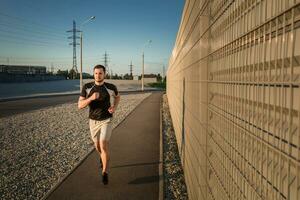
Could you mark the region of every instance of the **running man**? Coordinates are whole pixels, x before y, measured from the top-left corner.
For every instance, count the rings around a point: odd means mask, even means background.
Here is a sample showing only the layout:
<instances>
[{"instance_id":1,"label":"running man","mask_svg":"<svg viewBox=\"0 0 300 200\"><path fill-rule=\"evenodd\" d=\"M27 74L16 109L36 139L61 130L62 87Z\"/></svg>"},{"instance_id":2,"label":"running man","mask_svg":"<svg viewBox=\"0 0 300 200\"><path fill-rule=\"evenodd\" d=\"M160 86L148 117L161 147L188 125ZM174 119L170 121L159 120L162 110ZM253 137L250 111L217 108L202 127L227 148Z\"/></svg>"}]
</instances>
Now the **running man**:
<instances>
[{"instance_id":1,"label":"running man","mask_svg":"<svg viewBox=\"0 0 300 200\"><path fill-rule=\"evenodd\" d=\"M109 142L112 132L111 121L113 114L117 108L118 104L120 100L120 96L116 86L112 84L104 82L106 71L105 67L101 65L96 65L93 72L94 76L94 82L87 83L83 86L78 102L78 108L81 109L89 106L89 125L92 139L94 143L95 147L98 152L100 156L100 162L102 159L102 181L104 185L108 184L108 169L110 156L109 155ZM111 95L114 99L111 104Z\"/></svg>"}]
</instances>

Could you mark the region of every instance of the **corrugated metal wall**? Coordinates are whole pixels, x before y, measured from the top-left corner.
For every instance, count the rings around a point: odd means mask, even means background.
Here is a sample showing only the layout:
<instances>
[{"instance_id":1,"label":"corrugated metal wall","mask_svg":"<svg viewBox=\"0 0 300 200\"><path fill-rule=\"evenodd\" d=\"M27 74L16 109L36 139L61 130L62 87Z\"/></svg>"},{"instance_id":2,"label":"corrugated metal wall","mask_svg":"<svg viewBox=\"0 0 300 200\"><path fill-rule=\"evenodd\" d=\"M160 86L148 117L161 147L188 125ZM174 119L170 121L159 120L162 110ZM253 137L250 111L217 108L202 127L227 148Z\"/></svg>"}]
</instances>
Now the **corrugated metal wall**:
<instances>
[{"instance_id":1,"label":"corrugated metal wall","mask_svg":"<svg viewBox=\"0 0 300 200\"><path fill-rule=\"evenodd\" d=\"M169 68L167 74L167 94L172 118L184 169L190 199L300 199L300 88L300 0L186 0L181 22L176 41L169 63Z\"/></svg>"}]
</instances>

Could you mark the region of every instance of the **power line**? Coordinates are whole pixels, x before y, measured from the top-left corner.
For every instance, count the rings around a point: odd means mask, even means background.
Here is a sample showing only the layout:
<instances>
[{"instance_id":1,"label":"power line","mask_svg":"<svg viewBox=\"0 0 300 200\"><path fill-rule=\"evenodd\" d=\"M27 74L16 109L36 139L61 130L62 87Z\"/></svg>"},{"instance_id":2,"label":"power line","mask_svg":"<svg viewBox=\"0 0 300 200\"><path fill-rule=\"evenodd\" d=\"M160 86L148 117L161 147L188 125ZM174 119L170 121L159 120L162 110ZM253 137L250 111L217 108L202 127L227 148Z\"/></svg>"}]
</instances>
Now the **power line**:
<instances>
[{"instance_id":1,"label":"power line","mask_svg":"<svg viewBox=\"0 0 300 200\"><path fill-rule=\"evenodd\" d=\"M47 58L43 57L22 57L6 56L0 56L0 59L9 57L10 58L18 60L48 60L46 59L51 60L69 60L73 57L45 57Z\"/></svg>"},{"instance_id":2,"label":"power line","mask_svg":"<svg viewBox=\"0 0 300 200\"><path fill-rule=\"evenodd\" d=\"M58 37L65 37L66 35L66 34L59 32L58 32L51 30L46 29L33 26L26 24L13 21L9 20L6 20L0 19L1 24L4 26L6 26L15 29L15 28L22 29L28 31L33 31L40 32L40 33L52 35Z\"/></svg>"},{"instance_id":3,"label":"power line","mask_svg":"<svg viewBox=\"0 0 300 200\"><path fill-rule=\"evenodd\" d=\"M19 45L24 46L24 45L28 46L45 47L53 47L54 44L39 43L37 42L24 41L24 39L16 39L18 38L12 39L8 38L2 39L4 38L0 38L0 41L7 42L5 43ZM60 45L55 45L56 48L61 48L59 49L67 48L67 47ZM20 41L15 41L17 40L22 40Z\"/></svg>"},{"instance_id":4,"label":"power line","mask_svg":"<svg viewBox=\"0 0 300 200\"><path fill-rule=\"evenodd\" d=\"M12 24L7 24L2 22L2 24L0 21L0 26L4 26L14 30L14 29L28 32L33 33L41 34L46 35L48 35L52 37L59 38L63 38L67 36L65 35L61 35L52 33L45 31L34 30L34 29L24 26L20 25L22 26L12 26Z\"/></svg>"},{"instance_id":5,"label":"power line","mask_svg":"<svg viewBox=\"0 0 300 200\"><path fill-rule=\"evenodd\" d=\"M24 22L21 24L24 24L25 21L26 22L32 25L43 27L48 29L52 31L54 30L52 29L55 29L59 31L60 33L64 33L64 30L63 29L59 29L59 28L43 24L35 22L25 19L14 16L12 16L2 12L0 12L0 15L5 16L3 17L9 18L13 20L21 21Z\"/></svg>"},{"instance_id":6,"label":"power line","mask_svg":"<svg viewBox=\"0 0 300 200\"><path fill-rule=\"evenodd\" d=\"M60 43L55 43L48 41L37 40L31 39L25 37L17 36L10 35L3 33L0 32L0 36L6 37L3 39L11 38L17 40L21 40L23 42L32 42L40 44L52 45L59 46L64 46ZM1 37L0 39L2 39Z\"/></svg>"},{"instance_id":7,"label":"power line","mask_svg":"<svg viewBox=\"0 0 300 200\"><path fill-rule=\"evenodd\" d=\"M33 61L37 62L41 61L48 62L69 62L72 57L49 57L45 58L44 56L44 58L36 57L22 57L6 56L0 56L0 60L4 60L8 58L13 60L26 61ZM88 58L87 58L84 60L90 61L94 61L94 59Z\"/></svg>"},{"instance_id":8,"label":"power line","mask_svg":"<svg viewBox=\"0 0 300 200\"><path fill-rule=\"evenodd\" d=\"M38 38L43 39L57 41L65 41L64 39L50 38L47 36L40 35L36 35L36 36L29 33L29 35L27 32L23 33L12 31L8 30L4 30L0 28L0 33L2 32L12 34L18 37L18 36L22 34L23 35L32 39Z\"/></svg>"}]
</instances>

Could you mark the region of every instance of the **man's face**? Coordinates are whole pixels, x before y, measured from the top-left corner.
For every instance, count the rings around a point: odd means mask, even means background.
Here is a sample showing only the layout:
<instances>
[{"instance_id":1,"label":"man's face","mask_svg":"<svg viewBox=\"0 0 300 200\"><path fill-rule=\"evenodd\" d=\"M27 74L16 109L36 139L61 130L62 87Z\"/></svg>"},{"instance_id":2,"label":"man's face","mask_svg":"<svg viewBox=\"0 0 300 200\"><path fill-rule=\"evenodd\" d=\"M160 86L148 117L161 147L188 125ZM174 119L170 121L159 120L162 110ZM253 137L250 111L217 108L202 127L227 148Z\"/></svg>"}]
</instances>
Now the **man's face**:
<instances>
[{"instance_id":1,"label":"man's face","mask_svg":"<svg viewBox=\"0 0 300 200\"><path fill-rule=\"evenodd\" d=\"M94 72L94 77L95 81L100 82L102 82L104 80L105 76L105 74L102 68L100 69L95 69Z\"/></svg>"}]
</instances>

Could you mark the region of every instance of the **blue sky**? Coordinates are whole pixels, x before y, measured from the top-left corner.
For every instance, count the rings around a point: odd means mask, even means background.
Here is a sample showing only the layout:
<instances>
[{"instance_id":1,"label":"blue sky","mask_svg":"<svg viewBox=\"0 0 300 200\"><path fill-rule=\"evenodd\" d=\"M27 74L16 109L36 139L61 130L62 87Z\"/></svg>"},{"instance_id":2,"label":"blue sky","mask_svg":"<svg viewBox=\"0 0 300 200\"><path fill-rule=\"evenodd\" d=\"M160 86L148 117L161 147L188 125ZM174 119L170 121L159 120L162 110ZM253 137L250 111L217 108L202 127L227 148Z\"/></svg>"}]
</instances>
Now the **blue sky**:
<instances>
[{"instance_id":1,"label":"blue sky","mask_svg":"<svg viewBox=\"0 0 300 200\"><path fill-rule=\"evenodd\" d=\"M142 53L144 49L145 53L146 73L161 73L163 64L167 66L170 55L174 45L181 18L183 8L185 0L68 0L1 0L0 15L0 64L23 64L40 65L50 67L57 69L71 69L72 65L73 47L67 44L73 41L66 38L72 34L65 31L72 29L72 21L75 20L78 26L91 16L96 16L96 19L87 23L82 27L84 39L83 46L83 71L90 73L92 68L95 64L103 64L103 58L106 50L109 55L109 67L115 73L122 74L129 73L129 65L132 60L133 66L133 74L141 74ZM80 49L77 45L77 66L79 70L80 58ZM145 47L145 45L150 38L152 42L150 46Z\"/></svg>"}]
</instances>

